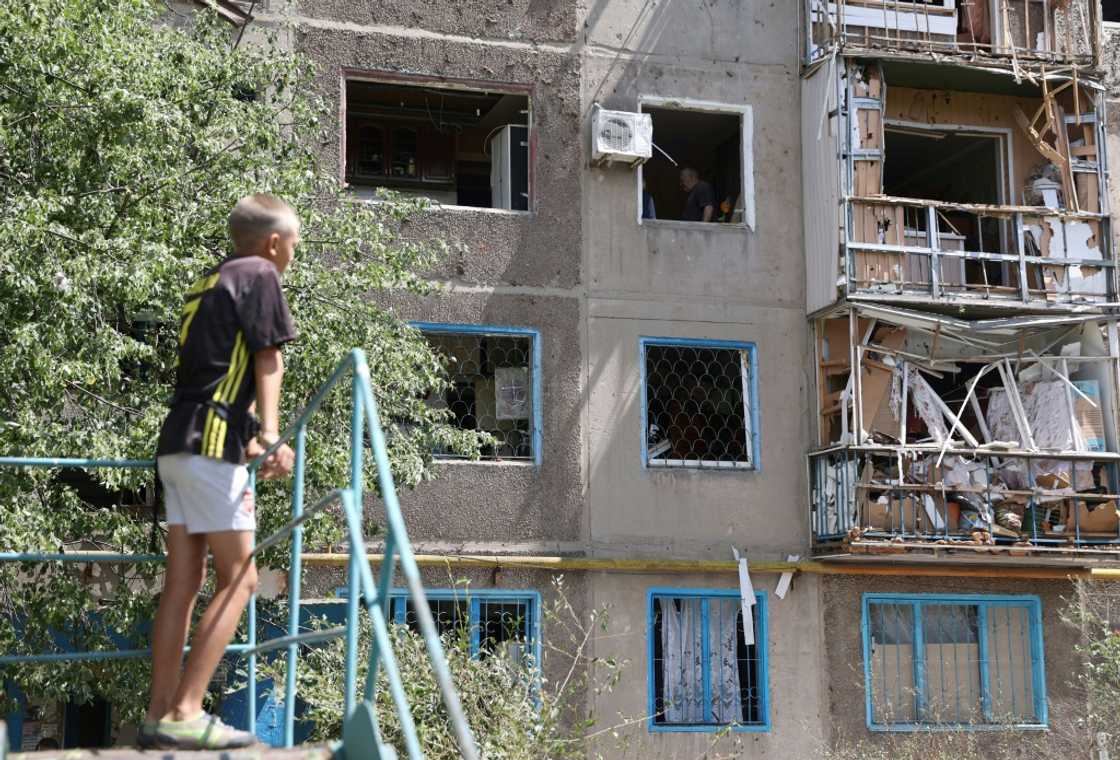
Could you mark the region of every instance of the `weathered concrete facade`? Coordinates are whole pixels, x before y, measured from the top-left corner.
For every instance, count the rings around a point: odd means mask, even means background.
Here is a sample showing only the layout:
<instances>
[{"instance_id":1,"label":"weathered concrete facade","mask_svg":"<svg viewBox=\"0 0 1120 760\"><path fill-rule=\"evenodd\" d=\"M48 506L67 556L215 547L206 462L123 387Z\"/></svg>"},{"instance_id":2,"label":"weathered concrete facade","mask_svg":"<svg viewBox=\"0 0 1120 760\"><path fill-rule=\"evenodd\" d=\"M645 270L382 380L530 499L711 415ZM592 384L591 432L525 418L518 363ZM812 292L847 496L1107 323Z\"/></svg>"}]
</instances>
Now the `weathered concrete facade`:
<instances>
[{"instance_id":1,"label":"weathered concrete facade","mask_svg":"<svg viewBox=\"0 0 1120 760\"><path fill-rule=\"evenodd\" d=\"M340 119L323 127L324 164L345 177L345 79L353 77L528 94L532 125L531 196L528 213L446 206L410 222L410 235L437 235L450 243L451 256L431 273L447 290L425 300L386 298L399 315L416 321L533 328L540 333L543 446L539 463L508 461L441 464L439 478L403 498L411 537L421 552L663 560L731 560L730 545L746 550L754 563L807 552L803 453L808 441L804 274L800 225L798 13L794 3L686 2L474 2L466 4L347 3L301 0L288 7L274 1L257 17L261 23L292 23L291 43L318 64L317 86ZM744 113L756 213L755 227L638 219L639 194L635 170L622 166L592 167L588 144L592 105L633 113L646 98ZM729 471L649 468L643 461L642 337L735 341L755 345L761 453L753 468ZM568 572L567 593L583 610L610 606L611 633L595 643L595 656L629 659L623 683L591 704L604 727L618 721L629 745L653 756L693 757L713 741L712 732L652 732L649 726L648 593L651 588L738 588L734 573L686 574L667 569L659 572ZM762 757L812 756L820 742L827 697L824 682L805 674L823 671L817 626L802 623L819 618L817 582L800 577L785 601L772 596L776 575L755 574L768 602L768 731L736 734L746 754ZM527 588L549 595L547 572L451 570L479 588ZM427 570L432 587L447 587L446 570ZM337 586L336 572L319 570L323 592Z\"/></svg>"}]
</instances>

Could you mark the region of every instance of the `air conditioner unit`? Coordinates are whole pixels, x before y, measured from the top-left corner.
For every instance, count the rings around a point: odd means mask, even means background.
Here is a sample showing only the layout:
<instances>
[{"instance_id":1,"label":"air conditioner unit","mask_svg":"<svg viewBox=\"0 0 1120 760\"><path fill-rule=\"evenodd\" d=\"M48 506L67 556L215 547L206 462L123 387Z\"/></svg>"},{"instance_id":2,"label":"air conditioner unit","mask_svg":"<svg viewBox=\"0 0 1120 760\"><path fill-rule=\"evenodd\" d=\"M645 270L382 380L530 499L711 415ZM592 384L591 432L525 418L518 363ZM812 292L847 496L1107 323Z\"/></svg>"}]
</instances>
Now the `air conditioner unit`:
<instances>
[{"instance_id":1,"label":"air conditioner unit","mask_svg":"<svg viewBox=\"0 0 1120 760\"><path fill-rule=\"evenodd\" d=\"M492 208L516 210L529 210L529 197L528 126L510 124L503 126L495 132L490 141Z\"/></svg>"},{"instance_id":2,"label":"air conditioner unit","mask_svg":"<svg viewBox=\"0 0 1120 760\"><path fill-rule=\"evenodd\" d=\"M592 113L591 126L592 160L596 165L619 161L635 167L645 162L652 154L652 122L649 114L632 112L605 110L596 105Z\"/></svg>"}]
</instances>

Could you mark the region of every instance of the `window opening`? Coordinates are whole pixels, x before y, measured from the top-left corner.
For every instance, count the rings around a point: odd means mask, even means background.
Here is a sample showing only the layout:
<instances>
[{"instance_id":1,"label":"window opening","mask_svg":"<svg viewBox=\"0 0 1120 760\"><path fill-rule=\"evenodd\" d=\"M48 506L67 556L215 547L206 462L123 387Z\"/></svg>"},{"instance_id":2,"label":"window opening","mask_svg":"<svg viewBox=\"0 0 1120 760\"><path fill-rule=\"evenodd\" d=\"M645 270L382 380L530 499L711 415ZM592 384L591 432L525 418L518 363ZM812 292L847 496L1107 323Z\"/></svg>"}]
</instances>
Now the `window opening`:
<instances>
[{"instance_id":1,"label":"window opening","mask_svg":"<svg viewBox=\"0 0 1120 760\"><path fill-rule=\"evenodd\" d=\"M738 593L719 595L654 595L652 599L651 643L652 651L653 725L664 729L727 726L757 726L766 724L765 669L760 652L766 647L764 627L759 622L764 602L761 594L756 595L756 603L751 609L755 644L747 645L744 638L744 618Z\"/></svg>"},{"instance_id":2,"label":"window opening","mask_svg":"<svg viewBox=\"0 0 1120 760\"><path fill-rule=\"evenodd\" d=\"M746 468L753 466L749 392L750 357L748 348L709 346L645 344L644 348L647 439L647 464L653 466Z\"/></svg>"},{"instance_id":3,"label":"window opening","mask_svg":"<svg viewBox=\"0 0 1120 760\"><path fill-rule=\"evenodd\" d=\"M642 218L699 222L744 224L742 136L742 116L738 114L644 106L641 111L650 114L653 130L653 140L656 147L651 158L641 167L642 192L639 202Z\"/></svg>"},{"instance_id":4,"label":"window opening","mask_svg":"<svg viewBox=\"0 0 1120 760\"><path fill-rule=\"evenodd\" d=\"M869 653L868 681L872 726L901 727L912 725L946 725L1039 724L1044 722L1044 695L1035 693L1036 683L1041 684L1041 669L1032 645L1039 621L1036 601L947 601L914 599L871 600L865 608L867 645Z\"/></svg>"},{"instance_id":5,"label":"window opening","mask_svg":"<svg viewBox=\"0 0 1120 760\"><path fill-rule=\"evenodd\" d=\"M889 196L959 203L999 205L1005 202L1004 189L1007 180L1003 158L1004 142L1002 136L918 128L885 126L884 133L883 192ZM1014 253L1008 220L949 209L938 209L937 214L937 234L940 250L997 253ZM968 284L998 287L1010 286L1012 267L1005 262L973 260L949 256L940 258L939 282L947 291L960 291ZM903 207L903 241L906 246L926 247L928 243L928 216L924 207ZM907 255L903 263L903 280L908 283L930 282L930 258L922 255Z\"/></svg>"},{"instance_id":6,"label":"window opening","mask_svg":"<svg viewBox=\"0 0 1120 760\"><path fill-rule=\"evenodd\" d=\"M533 336L529 334L499 334L440 332L424 332L425 336L444 361L452 385L441 394L431 393L426 400L429 405L449 410L452 423L461 429L486 431L494 437L496 443L482 448L482 459L530 459L534 458L533 421L533 384L537 381L533 372ZM437 455L449 458L457 456L441 450Z\"/></svg>"},{"instance_id":7,"label":"window opening","mask_svg":"<svg viewBox=\"0 0 1120 760\"><path fill-rule=\"evenodd\" d=\"M1102 12L1104 21L1110 23L1120 23L1120 0L1101 0Z\"/></svg>"},{"instance_id":8,"label":"window opening","mask_svg":"<svg viewBox=\"0 0 1120 760\"><path fill-rule=\"evenodd\" d=\"M529 99L524 95L349 80L345 86L346 113L345 178L361 195L383 186L406 195L426 197L441 204L519 210L529 210Z\"/></svg>"}]
</instances>

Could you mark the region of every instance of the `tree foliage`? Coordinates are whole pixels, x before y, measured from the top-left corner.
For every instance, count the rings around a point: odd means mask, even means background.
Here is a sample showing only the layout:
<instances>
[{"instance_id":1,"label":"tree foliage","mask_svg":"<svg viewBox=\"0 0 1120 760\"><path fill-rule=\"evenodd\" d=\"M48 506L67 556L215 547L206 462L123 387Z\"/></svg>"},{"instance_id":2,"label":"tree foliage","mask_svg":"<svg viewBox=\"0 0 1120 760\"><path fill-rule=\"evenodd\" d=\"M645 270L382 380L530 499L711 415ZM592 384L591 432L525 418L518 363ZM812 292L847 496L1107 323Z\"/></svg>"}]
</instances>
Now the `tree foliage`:
<instances>
[{"instance_id":1,"label":"tree foliage","mask_svg":"<svg viewBox=\"0 0 1120 760\"><path fill-rule=\"evenodd\" d=\"M318 167L316 152L324 110L311 88L312 64L267 37L240 45L238 32L211 12L198 12L189 23L167 23L167 7L151 0L32 0L0 4L0 385L0 455L150 458L174 380L176 332L183 289L200 273L229 254L225 218L239 196L263 190L290 200L303 218L303 244L284 284L301 338L286 350L285 419L302 406L352 346L366 348L397 482L410 487L428 475L432 449L439 445L467 454L478 451L476 434L455 429L422 401L425 391L445 385L441 363L417 332L371 302L370 295L387 288L425 294L430 287L419 275L443 246L402 242L400 227L423 206L415 201L357 202ZM134 635L152 613L155 566L0 565L0 652L37 652L59 645L62 630L75 648L114 648ZM122 509L152 480L146 471L99 470L88 481L67 472L0 468L0 550L58 551L63 545L145 552L153 539L145 509ZM41 693L91 695L96 687L133 717L144 700L145 662L12 669L5 673ZM350 393L330 397L308 432L307 488L310 496L346 482ZM267 532L288 518L282 487L268 485L258 496L259 531ZM327 518L309 523L305 541L312 548L336 539L338 521Z\"/></svg>"}]
</instances>

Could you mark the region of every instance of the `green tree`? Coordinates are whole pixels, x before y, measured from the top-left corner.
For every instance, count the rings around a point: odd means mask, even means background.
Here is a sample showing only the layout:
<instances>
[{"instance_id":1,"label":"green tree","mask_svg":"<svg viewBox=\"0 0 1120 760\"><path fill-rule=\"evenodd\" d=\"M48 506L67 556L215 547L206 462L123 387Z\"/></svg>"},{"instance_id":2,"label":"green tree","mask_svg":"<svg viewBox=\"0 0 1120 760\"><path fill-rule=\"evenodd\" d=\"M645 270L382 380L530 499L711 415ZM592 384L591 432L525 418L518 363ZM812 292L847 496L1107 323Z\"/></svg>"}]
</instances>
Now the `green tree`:
<instances>
[{"instance_id":1,"label":"green tree","mask_svg":"<svg viewBox=\"0 0 1120 760\"><path fill-rule=\"evenodd\" d=\"M305 402L352 346L366 348L398 484L411 487L430 474L431 451L439 445L469 455L478 451L478 435L456 429L422 400L427 389L446 384L440 361L418 333L370 300L379 290L400 289L423 295L430 287L419 274L442 252L442 245L402 242L400 226L423 206L418 202L358 203L318 167L315 149L325 111L312 90L313 65L280 47L274 37L238 45L238 32L211 12L199 12L190 24L165 24L166 5L150 0L31 0L0 5L0 454L150 458L173 382L178 315L183 289L201 272L229 254L225 218L237 198L254 191L269 191L292 202L304 220L303 244L284 282L301 338L286 350L285 419ZM54 631L65 631L75 648L115 648L152 615L157 566L0 565L0 652L49 651ZM146 552L154 537L145 510L117 507L151 481L150 472L101 470L88 482L57 471L0 468L0 550L56 551L63 546ZM147 663L133 662L9 668L1 674L44 696L104 694L134 720L146 698ZM341 392L329 399L308 435L308 495L346 482L350 394ZM282 486L267 485L258 496L262 535L288 518ZM336 538L337 519L309 523L306 546L323 546ZM95 492L114 494L114 506L96 506ZM264 562L283 563L280 551Z\"/></svg>"}]
</instances>

